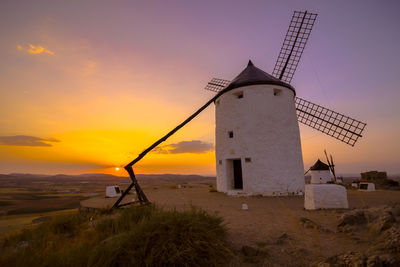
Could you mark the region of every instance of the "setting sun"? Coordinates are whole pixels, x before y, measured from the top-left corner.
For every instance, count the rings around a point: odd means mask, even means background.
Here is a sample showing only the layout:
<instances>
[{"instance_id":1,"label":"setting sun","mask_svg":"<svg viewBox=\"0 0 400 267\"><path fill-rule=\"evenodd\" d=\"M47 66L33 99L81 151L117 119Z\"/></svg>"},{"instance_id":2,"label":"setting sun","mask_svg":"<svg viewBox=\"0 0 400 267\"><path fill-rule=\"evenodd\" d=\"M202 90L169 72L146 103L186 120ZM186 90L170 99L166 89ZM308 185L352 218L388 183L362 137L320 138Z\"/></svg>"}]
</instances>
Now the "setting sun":
<instances>
[{"instance_id":1,"label":"setting sun","mask_svg":"<svg viewBox=\"0 0 400 267\"><path fill-rule=\"evenodd\" d=\"M115 170L118 171L121 169L118 167L116 167Z\"/></svg>"}]
</instances>

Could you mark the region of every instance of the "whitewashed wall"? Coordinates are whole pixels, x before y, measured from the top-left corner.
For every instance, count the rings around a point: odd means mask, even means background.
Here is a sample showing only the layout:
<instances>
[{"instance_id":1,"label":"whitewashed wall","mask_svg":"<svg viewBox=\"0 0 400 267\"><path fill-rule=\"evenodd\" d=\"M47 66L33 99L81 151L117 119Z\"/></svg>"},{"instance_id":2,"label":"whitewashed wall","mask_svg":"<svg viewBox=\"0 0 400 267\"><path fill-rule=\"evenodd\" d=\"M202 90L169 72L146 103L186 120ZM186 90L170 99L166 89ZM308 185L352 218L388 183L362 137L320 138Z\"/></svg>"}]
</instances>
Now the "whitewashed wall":
<instances>
[{"instance_id":1,"label":"whitewashed wall","mask_svg":"<svg viewBox=\"0 0 400 267\"><path fill-rule=\"evenodd\" d=\"M233 168L227 159L242 159L243 189L240 193L248 194L279 195L298 194L304 192L304 170L303 165L299 130L294 101L294 93L286 87L271 85L253 85L234 89L222 95L216 101L216 155L217 177L217 190L221 192L233 193ZM229 139L228 131L233 131L234 137ZM278 95L274 95L274 89L282 90ZM244 97L238 99L237 95L242 92ZM245 162L245 158L251 158L251 162Z\"/></svg>"},{"instance_id":2,"label":"whitewashed wall","mask_svg":"<svg viewBox=\"0 0 400 267\"><path fill-rule=\"evenodd\" d=\"M329 170L310 170L311 179L310 183L315 184L323 183L327 183L328 181L332 181L332 178Z\"/></svg>"},{"instance_id":3,"label":"whitewashed wall","mask_svg":"<svg viewBox=\"0 0 400 267\"><path fill-rule=\"evenodd\" d=\"M320 209L337 209L341 208L348 209L347 191L345 187L340 185L332 184L309 184L305 186L305 192L304 205L305 209L309 210Z\"/></svg>"}]
</instances>

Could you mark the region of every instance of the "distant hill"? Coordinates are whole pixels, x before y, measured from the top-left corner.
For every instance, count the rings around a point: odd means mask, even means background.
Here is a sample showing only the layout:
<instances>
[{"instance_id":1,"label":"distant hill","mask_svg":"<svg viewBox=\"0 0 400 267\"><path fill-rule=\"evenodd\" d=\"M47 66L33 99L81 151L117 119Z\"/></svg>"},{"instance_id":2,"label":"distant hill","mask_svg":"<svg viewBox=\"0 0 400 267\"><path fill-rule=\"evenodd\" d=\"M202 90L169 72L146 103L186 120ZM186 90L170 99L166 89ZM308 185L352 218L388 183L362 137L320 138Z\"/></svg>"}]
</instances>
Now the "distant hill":
<instances>
[{"instance_id":1,"label":"distant hill","mask_svg":"<svg viewBox=\"0 0 400 267\"><path fill-rule=\"evenodd\" d=\"M126 180L130 178L126 176L117 176L109 174L93 173L74 175L59 174L53 175L36 174L16 173L11 173L9 174L0 174L0 179L10 179L14 180L18 179L23 180L29 179L52 180L64 180L85 181L98 180L96 181L105 180L110 180L121 179ZM145 181L174 181L178 182L189 181L215 180L215 177L208 176L194 175L165 174L138 174L136 176L138 180Z\"/></svg>"}]
</instances>

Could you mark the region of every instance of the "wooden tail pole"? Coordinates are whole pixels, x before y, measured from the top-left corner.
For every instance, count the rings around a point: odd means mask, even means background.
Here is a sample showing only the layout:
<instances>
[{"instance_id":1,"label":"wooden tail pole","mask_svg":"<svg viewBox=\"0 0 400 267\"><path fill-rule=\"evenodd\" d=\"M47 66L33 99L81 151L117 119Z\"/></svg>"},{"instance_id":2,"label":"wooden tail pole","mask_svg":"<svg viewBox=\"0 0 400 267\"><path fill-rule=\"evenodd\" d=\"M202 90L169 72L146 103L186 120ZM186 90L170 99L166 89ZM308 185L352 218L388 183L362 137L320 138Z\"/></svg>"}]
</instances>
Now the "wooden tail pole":
<instances>
[{"instance_id":1,"label":"wooden tail pole","mask_svg":"<svg viewBox=\"0 0 400 267\"><path fill-rule=\"evenodd\" d=\"M139 200L143 204L149 204L150 202L143 191L140 187L134 173L133 169L133 165L140 161L143 157L160 144L168 139L172 135L188 123L198 115L219 97L223 92L220 92L190 116L184 121L173 129L142 152L139 156L124 167L128 173L132 181L132 182L120 197L114 204L111 209L117 208L121 206L120 203L125 197L134 186Z\"/></svg>"},{"instance_id":2,"label":"wooden tail pole","mask_svg":"<svg viewBox=\"0 0 400 267\"><path fill-rule=\"evenodd\" d=\"M332 174L334 177L334 181L337 182L337 178L336 177L334 168L332 155L330 155L331 159L331 161L329 160L326 150L324 150L324 151L326 158L326 159L328 163L329 168L332 173Z\"/></svg>"},{"instance_id":3,"label":"wooden tail pole","mask_svg":"<svg viewBox=\"0 0 400 267\"><path fill-rule=\"evenodd\" d=\"M332 168L332 171L335 181L337 181L337 178L335 172L335 165L334 164L332 155L330 155Z\"/></svg>"}]
</instances>

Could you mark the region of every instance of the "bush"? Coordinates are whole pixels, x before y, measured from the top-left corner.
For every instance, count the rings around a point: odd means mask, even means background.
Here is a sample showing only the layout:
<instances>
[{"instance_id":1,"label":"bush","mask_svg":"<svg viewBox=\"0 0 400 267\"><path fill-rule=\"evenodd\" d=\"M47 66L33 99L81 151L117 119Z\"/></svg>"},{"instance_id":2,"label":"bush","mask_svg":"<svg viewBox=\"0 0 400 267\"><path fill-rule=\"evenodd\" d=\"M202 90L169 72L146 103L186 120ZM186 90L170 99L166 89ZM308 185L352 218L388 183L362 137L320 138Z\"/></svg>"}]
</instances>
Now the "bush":
<instances>
[{"instance_id":1,"label":"bush","mask_svg":"<svg viewBox=\"0 0 400 267\"><path fill-rule=\"evenodd\" d=\"M142 266L178 265L187 266L213 266L226 264L230 259L232 252L226 240L227 233L221 218L195 208L182 212L174 211L165 211L152 205L120 209L110 214L95 215L95 220L91 221L87 217L78 215L56 217L49 221L43 223L35 229L27 229L6 239L1 248L0 261L0 266Z\"/></svg>"},{"instance_id":2,"label":"bush","mask_svg":"<svg viewBox=\"0 0 400 267\"><path fill-rule=\"evenodd\" d=\"M118 217L114 218L110 217L101 219L96 223L95 228L102 236L106 236L113 235L128 231L133 229L139 221L149 218L153 213L156 209L154 205L147 205L143 206L132 206L128 208L122 209Z\"/></svg>"},{"instance_id":3,"label":"bush","mask_svg":"<svg viewBox=\"0 0 400 267\"><path fill-rule=\"evenodd\" d=\"M227 263L231 254L231 251L226 240L226 229L222 224L222 219L216 216L210 215L204 211L193 208L189 211L180 212L176 211L170 211L154 210L152 216L139 222L137 226L126 234L120 234L98 245L94 252L91 256L89 262L89 266L152 266L161 265L196 266L215 266Z\"/></svg>"}]
</instances>

